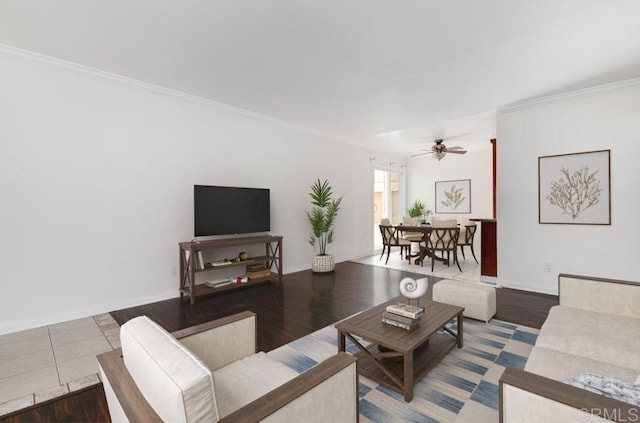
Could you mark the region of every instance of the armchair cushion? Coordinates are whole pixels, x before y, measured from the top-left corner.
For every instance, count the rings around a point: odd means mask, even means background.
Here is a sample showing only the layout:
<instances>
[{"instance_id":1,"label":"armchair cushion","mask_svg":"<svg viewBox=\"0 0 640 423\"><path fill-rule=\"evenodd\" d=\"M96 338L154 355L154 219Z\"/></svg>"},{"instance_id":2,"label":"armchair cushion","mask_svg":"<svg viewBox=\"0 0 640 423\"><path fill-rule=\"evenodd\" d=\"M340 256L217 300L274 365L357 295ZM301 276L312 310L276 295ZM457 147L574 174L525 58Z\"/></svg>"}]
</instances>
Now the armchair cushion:
<instances>
[{"instance_id":1,"label":"armchair cushion","mask_svg":"<svg viewBox=\"0 0 640 423\"><path fill-rule=\"evenodd\" d=\"M284 364L270 357L263 352L259 352L213 372L215 383L217 400L220 418L224 417L299 375L297 372Z\"/></svg>"},{"instance_id":2,"label":"armchair cushion","mask_svg":"<svg viewBox=\"0 0 640 423\"><path fill-rule=\"evenodd\" d=\"M218 421L218 413L214 391L213 377L207 366L189 350L161 327L144 315L130 320L121 327L120 337L123 357L126 368L147 401L164 421L184 422Z\"/></svg>"}]
</instances>

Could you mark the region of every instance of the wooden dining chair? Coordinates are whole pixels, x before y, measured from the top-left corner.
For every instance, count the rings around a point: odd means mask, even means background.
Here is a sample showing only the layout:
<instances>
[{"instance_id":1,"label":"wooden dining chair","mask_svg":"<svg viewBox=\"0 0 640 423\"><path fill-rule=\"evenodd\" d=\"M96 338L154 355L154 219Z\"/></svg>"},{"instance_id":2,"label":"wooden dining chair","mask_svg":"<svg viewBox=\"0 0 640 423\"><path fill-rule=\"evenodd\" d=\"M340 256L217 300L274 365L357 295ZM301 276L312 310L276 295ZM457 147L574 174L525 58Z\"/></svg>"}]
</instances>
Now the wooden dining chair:
<instances>
[{"instance_id":1,"label":"wooden dining chair","mask_svg":"<svg viewBox=\"0 0 640 423\"><path fill-rule=\"evenodd\" d=\"M422 233L417 232L413 232L407 231L402 234L401 238L414 242L421 242L423 237ZM402 219L402 225L411 226L419 226L418 218L412 218L405 215Z\"/></svg>"},{"instance_id":2,"label":"wooden dining chair","mask_svg":"<svg viewBox=\"0 0 640 423\"><path fill-rule=\"evenodd\" d=\"M458 227L433 227L429 237L427 240L427 248L430 252L431 258L431 272L434 268L435 256L436 252L444 256L445 252L447 256L447 261L450 266L451 262L451 255L453 255L453 259L460 271L462 271L457 257L457 244L460 231Z\"/></svg>"},{"instance_id":3,"label":"wooden dining chair","mask_svg":"<svg viewBox=\"0 0 640 423\"><path fill-rule=\"evenodd\" d=\"M383 257L386 250L387 256L385 263L387 265L390 253L392 247L400 247L400 254L404 257L410 257L410 252L411 242L400 237L399 236L399 232L397 227L390 225L379 225L383 243L383 248L382 253L379 260ZM406 248L406 254L404 253Z\"/></svg>"},{"instance_id":4,"label":"wooden dining chair","mask_svg":"<svg viewBox=\"0 0 640 423\"><path fill-rule=\"evenodd\" d=\"M478 261L475 255L473 241L474 243L474 237L478 226L474 223L468 223L460 228L460 232L458 240L458 248L459 246L463 257L466 261L464 250L465 245L466 246L470 247L474 259L478 264Z\"/></svg>"}]
</instances>

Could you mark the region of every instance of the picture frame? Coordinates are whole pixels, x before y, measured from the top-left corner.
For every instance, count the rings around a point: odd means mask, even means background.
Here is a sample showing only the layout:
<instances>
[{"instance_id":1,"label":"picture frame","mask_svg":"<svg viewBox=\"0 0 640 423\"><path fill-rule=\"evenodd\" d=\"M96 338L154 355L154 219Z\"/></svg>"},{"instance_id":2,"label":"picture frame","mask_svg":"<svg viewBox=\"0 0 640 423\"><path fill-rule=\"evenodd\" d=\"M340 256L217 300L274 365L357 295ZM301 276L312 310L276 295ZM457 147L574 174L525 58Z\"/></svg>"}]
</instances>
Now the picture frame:
<instances>
[{"instance_id":1,"label":"picture frame","mask_svg":"<svg viewBox=\"0 0 640 423\"><path fill-rule=\"evenodd\" d=\"M539 224L611 225L610 150L591 151L538 157L538 190Z\"/></svg>"},{"instance_id":2,"label":"picture frame","mask_svg":"<svg viewBox=\"0 0 640 423\"><path fill-rule=\"evenodd\" d=\"M471 179L460 179L462 180L435 181L435 213L454 213L467 214L471 213Z\"/></svg>"}]
</instances>

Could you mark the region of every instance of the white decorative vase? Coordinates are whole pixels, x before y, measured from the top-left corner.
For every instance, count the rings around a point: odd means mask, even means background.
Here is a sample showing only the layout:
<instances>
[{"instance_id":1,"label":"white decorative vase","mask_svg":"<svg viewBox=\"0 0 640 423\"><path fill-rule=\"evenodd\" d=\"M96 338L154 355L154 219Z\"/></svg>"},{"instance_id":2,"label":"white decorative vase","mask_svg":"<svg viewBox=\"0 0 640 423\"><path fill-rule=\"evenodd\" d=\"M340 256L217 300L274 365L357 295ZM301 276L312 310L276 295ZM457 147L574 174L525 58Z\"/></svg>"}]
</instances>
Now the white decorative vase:
<instances>
[{"instance_id":1,"label":"white decorative vase","mask_svg":"<svg viewBox=\"0 0 640 423\"><path fill-rule=\"evenodd\" d=\"M325 273L334 271L335 267L334 257L328 253L324 255L317 255L313 257L312 264L312 271L316 273Z\"/></svg>"}]
</instances>

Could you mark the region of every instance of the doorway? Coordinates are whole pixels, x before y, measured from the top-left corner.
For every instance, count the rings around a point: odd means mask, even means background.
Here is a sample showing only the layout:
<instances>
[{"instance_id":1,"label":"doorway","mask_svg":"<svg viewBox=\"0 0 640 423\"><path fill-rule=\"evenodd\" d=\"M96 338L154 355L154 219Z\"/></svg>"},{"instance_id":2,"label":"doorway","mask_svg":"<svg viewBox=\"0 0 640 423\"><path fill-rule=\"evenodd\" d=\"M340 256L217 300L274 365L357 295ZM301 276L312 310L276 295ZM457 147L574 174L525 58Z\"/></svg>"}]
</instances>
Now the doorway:
<instances>
[{"instance_id":1,"label":"doorway","mask_svg":"<svg viewBox=\"0 0 640 423\"><path fill-rule=\"evenodd\" d=\"M382 240L379 228L380 221L384 218L389 219L392 224L397 224L402 221L403 199L403 173L398 171L379 169L374 169L374 226L373 228L374 250L379 252L382 248Z\"/></svg>"}]
</instances>

